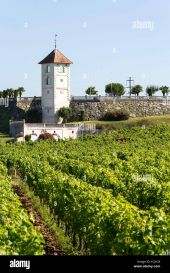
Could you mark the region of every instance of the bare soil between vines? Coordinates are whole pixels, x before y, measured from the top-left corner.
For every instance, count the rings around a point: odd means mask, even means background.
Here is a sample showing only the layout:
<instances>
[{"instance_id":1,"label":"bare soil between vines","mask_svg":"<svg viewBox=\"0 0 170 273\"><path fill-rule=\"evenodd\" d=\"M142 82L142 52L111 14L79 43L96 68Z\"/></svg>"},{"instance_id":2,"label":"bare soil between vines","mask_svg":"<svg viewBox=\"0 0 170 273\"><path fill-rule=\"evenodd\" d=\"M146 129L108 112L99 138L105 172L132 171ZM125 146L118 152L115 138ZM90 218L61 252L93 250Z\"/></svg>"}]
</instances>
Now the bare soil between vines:
<instances>
[{"instance_id":1,"label":"bare soil between vines","mask_svg":"<svg viewBox=\"0 0 170 273\"><path fill-rule=\"evenodd\" d=\"M35 227L39 227L42 234L44 238L45 242L45 255L49 255L64 256L64 253L61 248L54 234L43 220L38 212L34 207L30 199L19 185L15 184L12 185L12 186L15 193L19 196L20 200L23 205L23 206L28 212L28 213L33 215L35 222L34 220L33 224Z\"/></svg>"}]
</instances>

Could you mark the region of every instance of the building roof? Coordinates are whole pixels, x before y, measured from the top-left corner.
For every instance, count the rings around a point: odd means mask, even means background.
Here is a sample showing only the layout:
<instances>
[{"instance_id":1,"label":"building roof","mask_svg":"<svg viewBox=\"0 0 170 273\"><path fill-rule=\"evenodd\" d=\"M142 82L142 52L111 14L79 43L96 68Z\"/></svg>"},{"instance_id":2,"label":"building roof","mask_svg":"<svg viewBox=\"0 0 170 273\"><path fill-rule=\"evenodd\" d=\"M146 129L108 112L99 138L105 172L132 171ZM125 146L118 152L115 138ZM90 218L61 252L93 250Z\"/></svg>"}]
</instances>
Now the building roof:
<instances>
[{"instance_id":1,"label":"building roof","mask_svg":"<svg viewBox=\"0 0 170 273\"><path fill-rule=\"evenodd\" d=\"M58 49L54 49L51 53L40 62L38 63L41 64L46 64L50 63L61 64L72 64L72 61L71 61L62 54Z\"/></svg>"}]
</instances>

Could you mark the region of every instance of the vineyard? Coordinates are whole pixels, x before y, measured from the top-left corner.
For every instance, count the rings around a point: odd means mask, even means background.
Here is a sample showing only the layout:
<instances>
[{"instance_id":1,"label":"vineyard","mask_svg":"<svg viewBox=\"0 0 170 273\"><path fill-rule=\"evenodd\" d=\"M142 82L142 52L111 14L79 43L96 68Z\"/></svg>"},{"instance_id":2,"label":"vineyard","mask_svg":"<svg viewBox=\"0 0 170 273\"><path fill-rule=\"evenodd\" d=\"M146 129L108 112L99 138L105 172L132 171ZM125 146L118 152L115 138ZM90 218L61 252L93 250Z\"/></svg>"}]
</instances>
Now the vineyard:
<instances>
[{"instance_id":1,"label":"vineyard","mask_svg":"<svg viewBox=\"0 0 170 273\"><path fill-rule=\"evenodd\" d=\"M44 244L43 238L40 232L34 228L33 224L31 223L26 211L22 207L20 202L17 196L13 193L10 181L7 175L7 171L5 167L0 163L0 201L1 205L0 210L0 255L40 255L44 254L43 242Z\"/></svg>"},{"instance_id":2,"label":"vineyard","mask_svg":"<svg viewBox=\"0 0 170 273\"><path fill-rule=\"evenodd\" d=\"M74 140L65 140L30 143L4 144L0 145L1 179L0 185L1 189L0 197L5 207L1 208L0 215L2 223L0 231L2 232L0 247L1 252L25 254L43 254L42 241L41 235L34 229L21 208L17 197L13 194L5 168L9 169L8 173L15 172L22 178L40 199L47 205L54 216L58 225L64 227L66 235L70 236L74 247L89 255L163 255L170 251L170 127L163 125L144 128L134 128L108 132L97 135L90 135ZM23 248L26 242L27 248ZM9 225L12 220L13 226ZM25 230L24 234L21 229Z\"/></svg>"}]
</instances>

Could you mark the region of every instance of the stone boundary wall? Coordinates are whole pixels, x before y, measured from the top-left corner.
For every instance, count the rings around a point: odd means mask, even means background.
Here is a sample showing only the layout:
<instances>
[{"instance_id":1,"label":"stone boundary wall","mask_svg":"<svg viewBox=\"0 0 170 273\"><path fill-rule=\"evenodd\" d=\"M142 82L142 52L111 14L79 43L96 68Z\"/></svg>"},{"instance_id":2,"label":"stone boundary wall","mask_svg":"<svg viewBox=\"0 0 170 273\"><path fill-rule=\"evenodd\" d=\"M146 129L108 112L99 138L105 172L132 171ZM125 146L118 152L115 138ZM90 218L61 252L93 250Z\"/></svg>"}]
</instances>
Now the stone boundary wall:
<instances>
[{"instance_id":1,"label":"stone boundary wall","mask_svg":"<svg viewBox=\"0 0 170 273\"><path fill-rule=\"evenodd\" d=\"M38 109L40 112L41 110L41 98L20 98L22 99L18 99L16 103L16 107L17 107L25 111L29 111L27 110L35 108Z\"/></svg>"},{"instance_id":2,"label":"stone boundary wall","mask_svg":"<svg viewBox=\"0 0 170 273\"><path fill-rule=\"evenodd\" d=\"M121 97L123 98L112 98L110 99L105 97L101 101L89 100L83 100L84 96L79 100L74 100L80 97L75 97L75 99L72 99L70 105L74 113L75 121L78 121L82 119L82 115L84 120L97 120L101 118L106 112L115 111L126 111L130 113L130 117L139 117L152 116L159 115L170 114L170 98L163 98L158 97L158 98L153 97L149 98L145 97L131 98ZM28 109L37 109L41 112L42 111L41 106L41 97L35 98L23 98L17 101L16 107L24 111L28 111Z\"/></svg>"},{"instance_id":3,"label":"stone boundary wall","mask_svg":"<svg viewBox=\"0 0 170 273\"><path fill-rule=\"evenodd\" d=\"M83 114L85 120L97 120L101 118L106 112L115 111L127 111L130 115L130 117L141 117L150 116L161 115L170 114L170 100L153 100L147 99L141 100L134 100L128 99L130 100L123 100L99 102L90 101L72 101L70 105L73 111L74 115L78 121Z\"/></svg>"}]
</instances>

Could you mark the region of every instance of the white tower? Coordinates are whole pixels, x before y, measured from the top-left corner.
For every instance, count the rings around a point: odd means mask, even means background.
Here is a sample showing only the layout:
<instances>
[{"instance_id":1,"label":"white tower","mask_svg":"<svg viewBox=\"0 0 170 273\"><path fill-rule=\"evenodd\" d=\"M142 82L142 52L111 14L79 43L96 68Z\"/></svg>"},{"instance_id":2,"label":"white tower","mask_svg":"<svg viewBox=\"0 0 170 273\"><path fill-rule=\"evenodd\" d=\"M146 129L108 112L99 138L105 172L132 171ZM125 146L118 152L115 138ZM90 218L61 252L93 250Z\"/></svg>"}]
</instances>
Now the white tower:
<instances>
[{"instance_id":1,"label":"white tower","mask_svg":"<svg viewBox=\"0 0 170 273\"><path fill-rule=\"evenodd\" d=\"M54 49L49 55L40 62L41 66L42 84L42 109L43 123L57 123L57 111L62 107L69 107L70 99L70 65L72 62L68 59L58 50Z\"/></svg>"}]
</instances>

